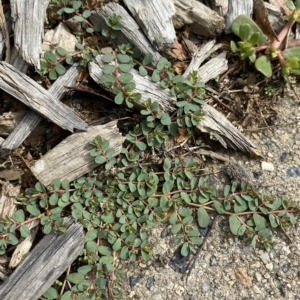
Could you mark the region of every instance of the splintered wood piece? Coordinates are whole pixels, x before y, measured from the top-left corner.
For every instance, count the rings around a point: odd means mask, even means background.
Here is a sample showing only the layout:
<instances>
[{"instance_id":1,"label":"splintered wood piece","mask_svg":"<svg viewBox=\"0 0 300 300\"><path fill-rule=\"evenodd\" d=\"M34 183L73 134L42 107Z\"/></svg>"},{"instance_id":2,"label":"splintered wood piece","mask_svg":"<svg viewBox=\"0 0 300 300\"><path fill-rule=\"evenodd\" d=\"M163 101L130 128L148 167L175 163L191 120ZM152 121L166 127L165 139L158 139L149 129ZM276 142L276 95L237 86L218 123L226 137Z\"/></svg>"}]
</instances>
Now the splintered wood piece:
<instances>
[{"instance_id":1,"label":"splintered wood piece","mask_svg":"<svg viewBox=\"0 0 300 300\"><path fill-rule=\"evenodd\" d=\"M151 98L153 102L155 101L159 103L159 109L165 112L169 112L173 111L176 102L176 98L170 94L169 90L161 88L160 83L154 83L149 76L142 77L136 70L132 69L131 73L133 76L133 80L136 85L134 92L141 93L142 97L140 100L132 102L139 109L143 108L142 104L150 98ZM94 62L89 63L89 71L90 75L95 82L100 85L107 90L107 87L101 82L100 78L103 73L102 68L106 64L102 62L102 56L98 55Z\"/></svg>"},{"instance_id":2,"label":"splintered wood piece","mask_svg":"<svg viewBox=\"0 0 300 300\"><path fill-rule=\"evenodd\" d=\"M133 17L142 29L145 34L155 48L161 51L173 48L176 35L174 27L172 22L172 18L175 13L175 9L173 4L171 0L163 0L165 1L157 0L148 1L140 0L124 0L125 4L131 13Z\"/></svg>"},{"instance_id":3,"label":"splintered wood piece","mask_svg":"<svg viewBox=\"0 0 300 300\"><path fill-rule=\"evenodd\" d=\"M195 0L173 0L175 6L176 12L173 18L173 23L175 28L180 28L184 26L184 25L188 25L191 31L203 37L214 38L220 34L223 30L225 25L224 22L224 18L220 16L214 11L209 8L203 4Z\"/></svg>"},{"instance_id":4,"label":"splintered wood piece","mask_svg":"<svg viewBox=\"0 0 300 300\"><path fill-rule=\"evenodd\" d=\"M40 67L40 54L42 50L41 43L44 31L44 21L46 18L46 11L48 4L48 0L11 0L11 15L13 19L14 25L14 36L15 46L18 50L23 59L33 66L37 69L41 68Z\"/></svg>"},{"instance_id":5,"label":"splintered wood piece","mask_svg":"<svg viewBox=\"0 0 300 300\"><path fill-rule=\"evenodd\" d=\"M201 106L204 113L203 119L198 123L197 128L202 132L213 133L218 140L225 148L229 147L235 150L239 149L244 152L249 152L258 155L257 146L244 136L231 122L226 119L226 117L209 105L205 103Z\"/></svg>"},{"instance_id":6,"label":"splintered wood piece","mask_svg":"<svg viewBox=\"0 0 300 300\"><path fill-rule=\"evenodd\" d=\"M253 0L239 1L241 0L231 0L229 2L227 14L225 20L225 33L230 33L231 31L231 26L234 20L240 15L245 15L251 17L253 13Z\"/></svg>"},{"instance_id":7,"label":"splintered wood piece","mask_svg":"<svg viewBox=\"0 0 300 300\"><path fill-rule=\"evenodd\" d=\"M5 182L3 183L2 184L2 189L0 197L0 219L6 217L4 216L12 217L13 214L16 210L15 198L19 195L21 186L17 185L18 186L13 185L9 182Z\"/></svg>"},{"instance_id":8,"label":"splintered wood piece","mask_svg":"<svg viewBox=\"0 0 300 300\"><path fill-rule=\"evenodd\" d=\"M83 229L82 225L76 223L71 225L70 225L66 232L62 234L55 233L46 235L29 254L17 268L0 287L1 300L9 300L13 299L24 300L35 300L41 297L45 292L53 283L71 264L77 257L83 245L84 239Z\"/></svg>"},{"instance_id":9,"label":"splintered wood piece","mask_svg":"<svg viewBox=\"0 0 300 300\"><path fill-rule=\"evenodd\" d=\"M182 76L186 79L189 75L191 71L196 70L199 68L203 61L207 59L213 53L219 49L224 45L220 44L215 45L215 40L211 40L202 46L197 52L193 54L192 59L189 65L186 70Z\"/></svg>"},{"instance_id":10,"label":"splintered wood piece","mask_svg":"<svg viewBox=\"0 0 300 300\"><path fill-rule=\"evenodd\" d=\"M35 220L31 222L27 224L27 225L30 230L30 236L26 237L24 240L19 243L14 251L10 261L9 264L9 268L14 268L18 266L21 262L28 254L31 248L38 230L39 226L40 220Z\"/></svg>"},{"instance_id":11,"label":"splintered wood piece","mask_svg":"<svg viewBox=\"0 0 300 300\"><path fill-rule=\"evenodd\" d=\"M138 25L135 21L122 6L114 2L110 2L102 8L93 13L89 19L93 25L97 25L101 28L109 29L105 21L105 18L111 17L115 14L122 17L119 22L120 22L123 28L119 31L115 31L116 37L113 42L119 45L131 43L130 44L141 50L142 54L152 53L153 57L153 63L155 64L159 61L161 57L159 53L151 44L148 39L144 35Z\"/></svg>"},{"instance_id":12,"label":"splintered wood piece","mask_svg":"<svg viewBox=\"0 0 300 300\"><path fill-rule=\"evenodd\" d=\"M214 11L216 11L219 15L223 17L226 16L228 9L228 0L211 0L211 4Z\"/></svg>"},{"instance_id":13,"label":"splintered wood piece","mask_svg":"<svg viewBox=\"0 0 300 300\"><path fill-rule=\"evenodd\" d=\"M207 82L210 80L215 78L221 74L222 74L228 70L228 62L226 58L226 52L222 52L217 56L213 58L210 60L198 70L198 75L202 82Z\"/></svg>"},{"instance_id":14,"label":"splintered wood piece","mask_svg":"<svg viewBox=\"0 0 300 300\"><path fill-rule=\"evenodd\" d=\"M53 179L57 178L72 181L87 173L99 165L95 163L95 157L90 156L90 151L94 148L90 143L98 134L104 139L109 141L110 147L115 149L115 156L120 153L125 137L122 136L117 127L117 121L113 121L104 125L92 126L87 129L87 132L76 133L68 137L35 163L31 168L32 172L37 179L45 185L49 185Z\"/></svg>"},{"instance_id":15,"label":"splintered wood piece","mask_svg":"<svg viewBox=\"0 0 300 300\"><path fill-rule=\"evenodd\" d=\"M14 131L8 136L1 146L3 150L4 149L13 150L20 146L23 142L28 136L38 125L43 119L37 112L31 111L25 115L22 121L18 124ZM68 89L65 88L65 86L74 86L77 84L76 79L81 69L81 68L78 64L74 64L66 73L58 78L48 90L48 94L51 94L53 99L57 102L57 100L61 100L68 92Z\"/></svg>"},{"instance_id":16,"label":"splintered wood piece","mask_svg":"<svg viewBox=\"0 0 300 300\"><path fill-rule=\"evenodd\" d=\"M268 18L270 23L276 34L280 34L279 33L284 26L286 22L284 19L284 17L279 8L269 3L265 2L264 3L264 4L268 12Z\"/></svg>"},{"instance_id":17,"label":"splintered wood piece","mask_svg":"<svg viewBox=\"0 0 300 300\"><path fill-rule=\"evenodd\" d=\"M58 101L55 97L42 87L35 81L12 66L4 62L0 62L0 88L2 89L19 100L30 108L59 126L64 129L71 131L75 128L82 130L86 130L87 124L74 113L72 109Z\"/></svg>"}]
</instances>

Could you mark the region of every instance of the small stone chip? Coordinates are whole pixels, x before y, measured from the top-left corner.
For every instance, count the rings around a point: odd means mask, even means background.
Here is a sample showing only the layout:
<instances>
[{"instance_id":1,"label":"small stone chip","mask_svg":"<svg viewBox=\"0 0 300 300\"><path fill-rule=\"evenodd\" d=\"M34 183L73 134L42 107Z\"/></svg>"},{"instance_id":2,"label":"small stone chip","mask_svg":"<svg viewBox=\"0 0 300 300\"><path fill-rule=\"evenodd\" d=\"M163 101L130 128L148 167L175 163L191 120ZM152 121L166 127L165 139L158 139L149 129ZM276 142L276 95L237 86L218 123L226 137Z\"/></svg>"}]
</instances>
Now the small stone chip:
<instances>
[{"instance_id":1,"label":"small stone chip","mask_svg":"<svg viewBox=\"0 0 300 300\"><path fill-rule=\"evenodd\" d=\"M263 161L261 164L262 170L271 172L274 171L274 165L272 163Z\"/></svg>"}]
</instances>

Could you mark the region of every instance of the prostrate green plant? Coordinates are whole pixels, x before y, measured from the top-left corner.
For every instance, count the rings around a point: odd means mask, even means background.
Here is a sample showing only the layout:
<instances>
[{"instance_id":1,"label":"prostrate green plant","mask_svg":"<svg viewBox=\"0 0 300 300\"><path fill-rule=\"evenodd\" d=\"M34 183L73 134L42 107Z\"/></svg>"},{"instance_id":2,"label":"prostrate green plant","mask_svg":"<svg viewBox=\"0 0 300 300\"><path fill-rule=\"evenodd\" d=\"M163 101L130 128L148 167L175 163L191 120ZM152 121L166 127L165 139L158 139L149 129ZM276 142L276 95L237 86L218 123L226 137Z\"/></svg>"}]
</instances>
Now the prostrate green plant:
<instances>
[{"instance_id":1,"label":"prostrate green plant","mask_svg":"<svg viewBox=\"0 0 300 300\"><path fill-rule=\"evenodd\" d=\"M295 2L289 1L285 4L293 13L286 18L288 21L278 36L278 40L271 42L267 42L267 38L257 24L249 17L241 15L236 18L231 27L234 34L241 38L241 41L237 42L231 41L230 45L232 52L239 53L240 57L243 62L248 58L252 64L253 63L256 69L268 78L272 76L272 67L271 60L277 60L280 66L282 76L288 82L290 74L299 75L300 73L300 47L295 47L282 51L280 47L283 42L290 31L295 22L300 22L300 1L296 0ZM265 55L259 54L259 53L265 50Z\"/></svg>"},{"instance_id":2,"label":"prostrate green plant","mask_svg":"<svg viewBox=\"0 0 300 300\"><path fill-rule=\"evenodd\" d=\"M117 267L119 259L135 261L140 255L145 260L149 259L152 249L147 239L149 229L157 222L168 222L172 225L171 232L174 236L174 242L181 244L181 254L187 256L190 252L195 253L202 240L196 225L203 227L208 226L211 212L227 216L230 229L234 235L241 236L252 245L262 244L266 247L272 245L272 230L279 227L284 230L289 226L296 223L295 215L299 213L299 207L296 202L286 197L276 197L263 193L259 194L243 181L239 186L235 181L231 186L226 185L222 193L218 192L214 187L205 183L205 179L199 175L200 169L199 164L190 158L172 160L165 158L161 164L139 164L140 156L133 147L124 148L118 157L113 157L115 149L109 148L109 142L98 136L91 143L94 147L91 153L97 163L103 164L98 171L86 177L79 178L71 184L66 180L54 180L47 188L38 182L34 188L26 189L25 194L18 197L26 212L26 217L23 209L16 210L12 218L6 217L0 221L0 254L5 254L8 245L16 245L21 237L27 237L30 233L27 223L39 219L45 234L55 231L64 232L63 217L70 216L77 222L82 224L86 233L84 246L79 257L80 265L77 270L73 269L65 278L72 286L71 291L61 291L62 299L101 299L105 295L114 298L121 298L121 293L118 287L124 276ZM56 283L43 297L56 300L61 286ZM115 278L114 282L107 283L111 277ZM111 290L106 288L113 284Z\"/></svg>"}]
</instances>

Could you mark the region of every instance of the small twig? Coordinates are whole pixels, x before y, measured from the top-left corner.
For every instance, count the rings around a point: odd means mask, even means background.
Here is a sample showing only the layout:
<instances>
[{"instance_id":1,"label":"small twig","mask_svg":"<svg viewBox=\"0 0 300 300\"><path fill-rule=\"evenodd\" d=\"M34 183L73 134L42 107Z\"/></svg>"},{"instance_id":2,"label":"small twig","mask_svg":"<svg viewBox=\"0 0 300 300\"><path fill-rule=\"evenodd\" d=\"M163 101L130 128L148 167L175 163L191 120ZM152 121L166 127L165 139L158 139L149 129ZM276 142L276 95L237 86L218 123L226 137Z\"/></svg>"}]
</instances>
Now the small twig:
<instances>
[{"instance_id":1,"label":"small twig","mask_svg":"<svg viewBox=\"0 0 300 300\"><path fill-rule=\"evenodd\" d=\"M211 232L214 227L219 216L220 215L216 215L207 233L203 239L203 241L198 250L198 251L194 257L193 261L192 262L189 266L189 270L186 276L188 281L189 275L190 277L191 272L195 266L195 264L198 259L202 249L206 243Z\"/></svg>"},{"instance_id":2,"label":"small twig","mask_svg":"<svg viewBox=\"0 0 300 300\"><path fill-rule=\"evenodd\" d=\"M280 127L294 125L297 123L298 123L298 121L294 121L294 122L282 124L273 125L266 127L257 128L251 129L243 129L243 131L248 132L254 132L256 131L269 129L273 127Z\"/></svg>"},{"instance_id":3,"label":"small twig","mask_svg":"<svg viewBox=\"0 0 300 300\"><path fill-rule=\"evenodd\" d=\"M68 277L66 276L64 280L63 284L61 288L60 296L62 296L64 292L65 287L67 280L66 278ZM68 276L68 274L70 273L71 266L69 266L66 272Z\"/></svg>"}]
</instances>

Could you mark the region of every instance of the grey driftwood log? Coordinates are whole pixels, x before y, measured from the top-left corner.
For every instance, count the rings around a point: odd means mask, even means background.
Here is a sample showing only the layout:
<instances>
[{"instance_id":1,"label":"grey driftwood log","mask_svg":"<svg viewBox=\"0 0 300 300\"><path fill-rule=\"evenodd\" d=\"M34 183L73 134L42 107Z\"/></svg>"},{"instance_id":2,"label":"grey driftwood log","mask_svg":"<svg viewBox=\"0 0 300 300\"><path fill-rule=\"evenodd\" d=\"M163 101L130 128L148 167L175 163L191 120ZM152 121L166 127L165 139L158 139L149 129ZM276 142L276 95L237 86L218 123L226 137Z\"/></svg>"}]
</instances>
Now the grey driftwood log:
<instances>
[{"instance_id":1,"label":"grey driftwood log","mask_svg":"<svg viewBox=\"0 0 300 300\"><path fill-rule=\"evenodd\" d=\"M37 113L33 111L29 111L11 134L6 139L1 146L2 149L6 149L11 150L15 149L20 146L23 142L28 136L38 125L44 118ZM55 99L55 101L61 100L69 91L64 86L73 86L77 85L76 79L81 69L79 65L75 64L62 76L59 77L48 90L48 93L52 95L52 99Z\"/></svg>"},{"instance_id":2,"label":"grey driftwood log","mask_svg":"<svg viewBox=\"0 0 300 300\"><path fill-rule=\"evenodd\" d=\"M67 179L71 181L87 173L98 166L95 162L95 158L90 155L90 151L94 148L90 143L98 134L104 139L109 141L110 147L115 149L115 156L120 153L125 137L122 136L117 127L117 121L112 121L104 125L90 126L86 132L74 133L48 152L31 167L31 170L35 177L45 185L49 185L54 178Z\"/></svg>"},{"instance_id":3,"label":"grey driftwood log","mask_svg":"<svg viewBox=\"0 0 300 300\"><path fill-rule=\"evenodd\" d=\"M176 12L173 18L173 23L175 28L180 28L185 25L189 26L190 30L195 33L203 37L212 38L216 37L223 31L224 27L224 18L220 16L214 11L209 8L203 4L195 0L173 0Z\"/></svg>"},{"instance_id":4,"label":"grey driftwood log","mask_svg":"<svg viewBox=\"0 0 300 300\"><path fill-rule=\"evenodd\" d=\"M176 36L175 30L172 22L172 18L175 13L175 9L172 0L163 0L165 1L157 0L148 1L140 0L124 0L124 3L130 12L133 17L145 34L152 44L157 49L161 51L166 50L173 47Z\"/></svg>"},{"instance_id":5,"label":"grey driftwood log","mask_svg":"<svg viewBox=\"0 0 300 300\"><path fill-rule=\"evenodd\" d=\"M143 54L151 53L153 56L153 61L155 64L160 60L161 56L157 50L153 46L145 36L139 26L135 21L122 6L114 2L110 2L102 8L93 13L89 19L93 25L108 29L104 18L111 17L115 14L122 17L120 21L121 25L123 26L122 30L116 32L116 38L112 41L118 45L130 43L130 44L139 49L140 49Z\"/></svg>"},{"instance_id":6,"label":"grey driftwood log","mask_svg":"<svg viewBox=\"0 0 300 300\"><path fill-rule=\"evenodd\" d=\"M14 27L14 43L20 54L23 58L26 61L37 69L41 68L40 67L40 56L42 49L41 47L42 43L42 39L44 32L44 21L46 18L46 11L48 4L48 0L10 0L11 8L11 15L13 19Z\"/></svg>"},{"instance_id":7,"label":"grey driftwood log","mask_svg":"<svg viewBox=\"0 0 300 300\"><path fill-rule=\"evenodd\" d=\"M53 233L45 236L16 269L0 287L1 300L35 300L42 296L45 291L53 284L54 280L60 276L77 257L83 245L84 239L83 229L81 224L76 223L70 225L66 232L62 234Z\"/></svg>"}]
</instances>

